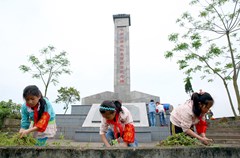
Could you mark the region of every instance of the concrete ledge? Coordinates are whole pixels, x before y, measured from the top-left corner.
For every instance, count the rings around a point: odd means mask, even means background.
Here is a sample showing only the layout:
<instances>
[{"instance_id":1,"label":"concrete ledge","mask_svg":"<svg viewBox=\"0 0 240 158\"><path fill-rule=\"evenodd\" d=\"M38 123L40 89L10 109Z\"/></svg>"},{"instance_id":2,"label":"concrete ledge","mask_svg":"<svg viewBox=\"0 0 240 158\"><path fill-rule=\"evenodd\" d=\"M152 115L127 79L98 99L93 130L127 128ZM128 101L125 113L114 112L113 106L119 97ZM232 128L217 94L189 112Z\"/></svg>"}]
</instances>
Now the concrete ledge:
<instances>
[{"instance_id":1,"label":"concrete ledge","mask_svg":"<svg viewBox=\"0 0 240 158\"><path fill-rule=\"evenodd\" d=\"M77 131L76 129L74 136L74 140L80 142L101 142L101 139L99 133L99 127L81 127L80 129L79 127ZM137 127L136 130L136 140L139 142L148 142L148 143L152 141L151 130L147 127ZM158 132L159 134L159 131Z\"/></svg>"},{"instance_id":2,"label":"concrete ledge","mask_svg":"<svg viewBox=\"0 0 240 158\"><path fill-rule=\"evenodd\" d=\"M117 158L141 158L145 157L154 158L164 158L168 157L175 158L198 157L217 158L240 158L240 147L192 147L164 148L157 147L151 148L95 148L76 148L70 147L72 148L66 147L67 148L61 147L0 147L0 157L15 158L17 157L22 158L34 158L32 157L41 158L56 157L67 158L71 157L72 158L87 158L91 157L98 158Z\"/></svg>"}]
</instances>

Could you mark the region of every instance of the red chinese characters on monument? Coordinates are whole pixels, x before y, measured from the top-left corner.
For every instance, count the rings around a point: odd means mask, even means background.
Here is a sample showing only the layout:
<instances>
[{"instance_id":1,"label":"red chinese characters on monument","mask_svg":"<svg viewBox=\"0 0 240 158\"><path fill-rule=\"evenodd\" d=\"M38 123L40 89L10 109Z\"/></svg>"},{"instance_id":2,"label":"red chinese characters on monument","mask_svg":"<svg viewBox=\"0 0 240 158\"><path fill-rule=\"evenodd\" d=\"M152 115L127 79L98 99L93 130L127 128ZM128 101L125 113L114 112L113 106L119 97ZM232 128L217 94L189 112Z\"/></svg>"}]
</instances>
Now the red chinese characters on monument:
<instances>
[{"instance_id":1,"label":"red chinese characters on monument","mask_svg":"<svg viewBox=\"0 0 240 158\"><path fill-rule=\"evenodd\" d=\"M120 71L119 83L122 84L126 83L125 82L125 74L124 59L124 53L125 49L123 48L125 48L124 35L124 29L122 28L118 30L119 38L119 51L120 55L119 58L118 62L119 61L120 68L119 72Z\"/></svg>"}]
</instances>

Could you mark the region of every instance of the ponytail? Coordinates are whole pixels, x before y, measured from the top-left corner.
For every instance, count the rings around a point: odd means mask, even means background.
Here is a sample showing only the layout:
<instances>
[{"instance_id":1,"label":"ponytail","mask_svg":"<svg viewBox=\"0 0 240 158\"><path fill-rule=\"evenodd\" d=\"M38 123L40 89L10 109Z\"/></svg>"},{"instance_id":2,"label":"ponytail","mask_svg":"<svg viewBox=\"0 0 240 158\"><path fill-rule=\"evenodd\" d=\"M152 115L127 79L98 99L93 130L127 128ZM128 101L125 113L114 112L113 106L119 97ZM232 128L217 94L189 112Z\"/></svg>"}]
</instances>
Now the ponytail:
<instances>
[{"instance_id":1,"label":"ponytail","mask_svg":"<svg viewBox=\"0 0 240 158\"><path fill-rule=\"evenodd\" d=\"M116 107L116 110L118 113L124 110L122 110L122 105L120 101L119 100L115 100L117 101L114 101L114 103Z\"/></svg>"},{"instance_id":2,"label":"ponytail","mask_svg":"<svg viewBox=\"0 0 240 158\"><path fill-rule=\"evenodd\" d=\"M39 121L42 115L45 111L47 109L47 105L46 102L42 96L41 97L39 100L40 106L38 113L38 121Z\"/></svg>"},{"instance_id":3,"label":"ponytail","mask_svg":"<svg viewBox=\"0 0 240 158\"><path fill-rule=\"evenodd\" d=\"M201 109L199 105L199 99L200 101L199 96L201 95L197 93L193 93L191 97L192 102L193 100L193 105L192 109L194 114L198 117L199 117L201 113Z\"/></svg>"},{"instance_id":4,"label":"ponytail","mask_svg":"<svg viewBox=\"0 0 240 158\"><path fill-rule=\"evenodd\" d=\"M205 92L201 94L197 93L193 93L191 97L191 99L193 102L193 107L192 109L194 114L198 117L200 116L202 111L201 112L201 107L198 105L201 104L208 105L209 102L212 102L212 105L214 101L212 97L209 93Z\"/></svg>"}]
</instances>

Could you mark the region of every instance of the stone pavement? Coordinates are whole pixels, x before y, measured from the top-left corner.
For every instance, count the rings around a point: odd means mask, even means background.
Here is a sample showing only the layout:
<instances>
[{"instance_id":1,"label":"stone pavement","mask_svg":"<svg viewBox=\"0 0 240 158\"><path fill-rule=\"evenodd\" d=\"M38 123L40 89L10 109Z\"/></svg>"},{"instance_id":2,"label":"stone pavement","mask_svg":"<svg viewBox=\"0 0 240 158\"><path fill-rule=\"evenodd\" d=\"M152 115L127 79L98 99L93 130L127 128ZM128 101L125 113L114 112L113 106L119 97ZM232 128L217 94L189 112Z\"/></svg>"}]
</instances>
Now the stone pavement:
<instances>
[{"instance_id":1,"label":"stone pavement","mask_svg":"<svg viewBox=\"0 0 240 158\"><path fill-rule=\"evenodd\" d=\"M68 140L62 139L64 140L58 139L48 139L47 143L49 147L50 146L55 146L72 147L89 148L103 148L103 143L101 142L77 142L72 140ZM156 147L156 145L160 142L156 141L153 141L155 142L145 143L138 143L138 147L145 148L145 147L148 148ZM115 147L124 147L120 145L118 146Z\"/></svg>"},{"instance_id":2,"label":"stone pavement","mask_svg":"<svg viewBox=\"0 0 240 158\"><path fill-rule=\"evenodd\" d=\"M48 139L47 144L48 144L47 146L65 147L82 148L104 148L103 143L101 142L77 142L72 140L68 140L62 139L64 140L58 139ZM138 144L138 148L163 148L159 146L158 147L159 141L154 141L152 142L144 143L142 142ZM213 146L218 147L240 147L240 144L228 144L220 143L222 144L216 143L214 143ZM112 147L114 148L125 148L124 146L120 145L116 146Z\"/></svg>"}]
</instances>

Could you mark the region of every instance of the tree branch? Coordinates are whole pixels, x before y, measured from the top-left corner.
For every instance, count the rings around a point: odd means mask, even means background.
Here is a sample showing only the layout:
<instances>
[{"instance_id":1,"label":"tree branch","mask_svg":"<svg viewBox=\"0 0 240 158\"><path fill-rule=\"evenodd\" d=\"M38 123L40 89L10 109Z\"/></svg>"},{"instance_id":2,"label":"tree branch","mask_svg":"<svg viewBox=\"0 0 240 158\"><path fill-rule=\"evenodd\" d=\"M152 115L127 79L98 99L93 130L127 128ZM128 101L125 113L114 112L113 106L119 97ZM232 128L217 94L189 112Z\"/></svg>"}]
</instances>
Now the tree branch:
<instances>
[{"instance_id":1,"label":"tree branch","mask_svg":"<svg viewBox=\"0 0 240 158\"><path fill-rule=\"evenodd\" d=\"M236 31L240 30L240 28L237 29L233 30L230 32L232 33Z\"/></svg>"},{"instance_id":2,"label":"tree branch","mask_svg":"<svg viewBox=\"0 0 240 158\"><path fill-rule=\"evenodd\" d=\"M220 75L222 74L218 74L220 73L214 71L214 70L206 60L201 56L195 53L193 53L190 49L189 51L191 52L195 55L199 57L203 62L204 60L204 62L207 66L208 67L213 71L213 73L217 74L222 80L226 80Z\"/></svg>"},{"instance_id":3,"label":"tree branch","mask_svg":"<svg viewBox=\"0 0 240 158\"><path fill-rule=\"evenodd\" d=\"M237 69L237 74L236 72L237 77L237 79L240 71L240 61L236 64L238 64Z\"/></svg>"},{"instance_id":4,"label":"tree branch","mask_svg":"<svg viewBox=\"0 0 240 158\"><path fill-rule=\"evenodd\" d=\"M230 24L229 27L230 27L229 30L231 30L235 27L236 27L238 23L239 23L239 18L238 20L239 14L240 12L237 12L237 15L235 20L231 28L231 25L233 21L233 19L232 19ZM235 4L234 10L233 13L234 15L236 13L236 9L238 2L238 0L237 0ZM237 23L237 21L238 21L238 22ZM235 25L236 23L236 26Z\"/></svg>"},{"instance_id":5,"label":"tree branch","mask_svg":"<svg viewBox=\"0 0 240 158\"><path fill-rule=\"evenodd\" d=\"M34 63L34 65L39 72L40 74L40 76L45 86L46 86L46 83L43 77L41 69L36 65Z\"/></svg>"},{"instance_id":6,"label":"tree branch","mask_svg":"<svg viewBox=\"0 0 240 158\"><path fill-rule=\"evenodd\" d=\"M221 17L221 15L215 7L211 4L210 4L207 2L211 7L212 5L212 7L215 11L217 14L225 29L226 31L227 29L227 28L224 21ZM224 18L225 18L225 17L224 16Z\"/></svg>"},{"instance_id":7,"label":"tree branch","mask_svg":"<svg viewBox=\"0 0 240 158\"><path fill-rule=\"evenodd\" d=\"M219 37L208 40L209 42L212 41L222 38L225 34L224 34L220 36Z\"/></svg>"}]
</instances>

